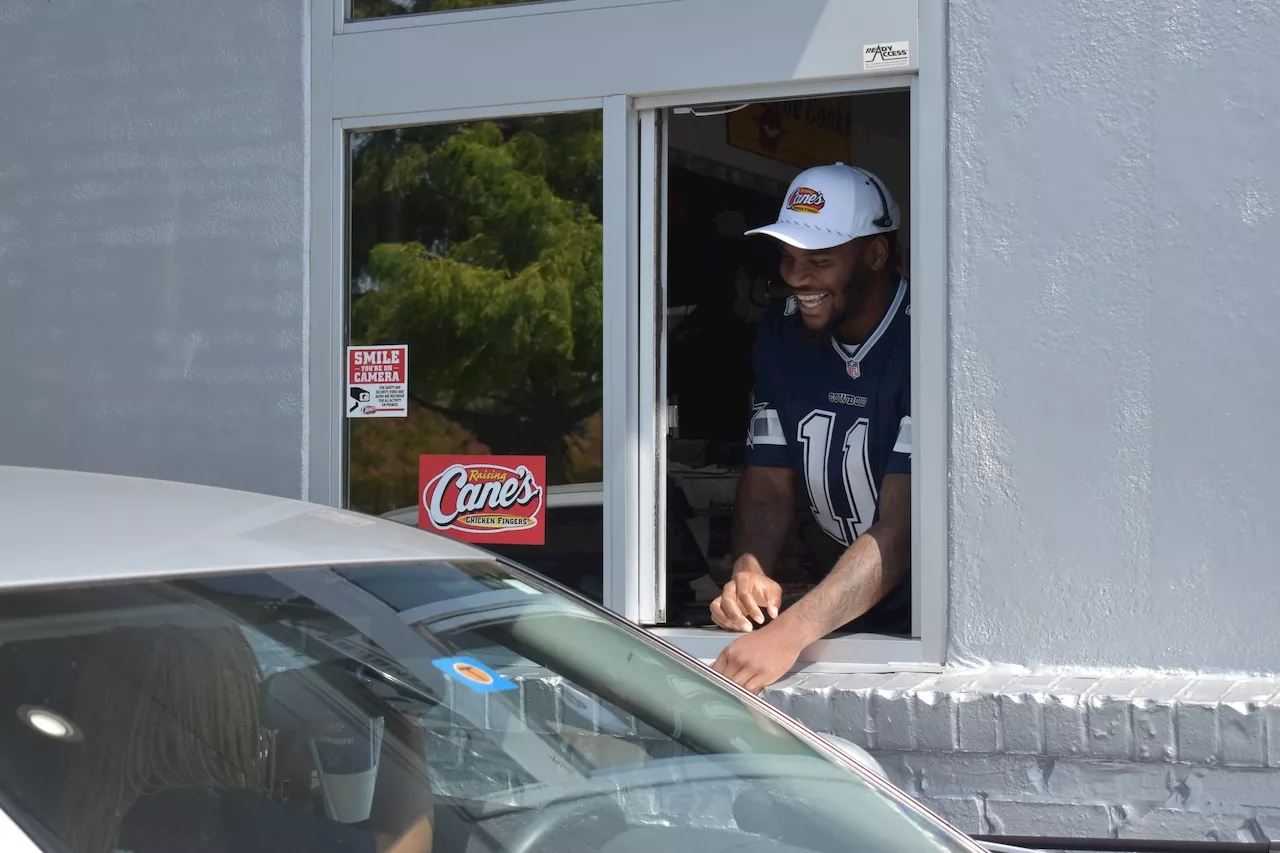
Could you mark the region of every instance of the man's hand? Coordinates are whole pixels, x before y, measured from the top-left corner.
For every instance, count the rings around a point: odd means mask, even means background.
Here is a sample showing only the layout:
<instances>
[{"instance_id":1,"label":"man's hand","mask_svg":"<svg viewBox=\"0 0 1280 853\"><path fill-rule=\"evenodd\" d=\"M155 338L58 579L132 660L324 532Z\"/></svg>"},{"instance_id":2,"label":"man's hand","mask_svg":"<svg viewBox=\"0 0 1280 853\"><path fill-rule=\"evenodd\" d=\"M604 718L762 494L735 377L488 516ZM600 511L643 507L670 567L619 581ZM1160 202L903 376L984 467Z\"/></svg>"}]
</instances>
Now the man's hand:
<instances>
[{"instance_id":1,"label":"man's hand","mask_svg":"<svg viewBox=\"0 0 1280 853\"><path fill-rule=\"evenodd\" d=\"M752 630L752 621L763 625L765 612L775 619L781 606L781 587L767 576L776 561L794 516L794 472L789 468L749 466L744 469L736 490L733 530L731 579L710 607L714 623L727 630L744 632Z\"/></svg>"},{"instance_id":2,"label":"man's hand","mask_svg":"<svg viewBox=\"0 0 1280 853\"><path fill-rule=\"evenodd\" d=\"M782 587L775 581L758 571L737 571L724 587L721 595L712 602L710 608L713 619L718 626L727 630L746 632L753 630L752 622L763 624L766 611L771 619L777 618L781 604Z\"/></svg>"},{"instance_id":3,"label":"man's hand","mask_svg":"<svg viewBox=\"0 0 1280 853\"><path fill-rule=\"evenodd\" d=\"M712 665L714 669L755 695L785 675L795 663L804 646L796 631L787 631L785 626L775 623L760 630L737 638L723 650Z\"/></svg>"}]
</instances>

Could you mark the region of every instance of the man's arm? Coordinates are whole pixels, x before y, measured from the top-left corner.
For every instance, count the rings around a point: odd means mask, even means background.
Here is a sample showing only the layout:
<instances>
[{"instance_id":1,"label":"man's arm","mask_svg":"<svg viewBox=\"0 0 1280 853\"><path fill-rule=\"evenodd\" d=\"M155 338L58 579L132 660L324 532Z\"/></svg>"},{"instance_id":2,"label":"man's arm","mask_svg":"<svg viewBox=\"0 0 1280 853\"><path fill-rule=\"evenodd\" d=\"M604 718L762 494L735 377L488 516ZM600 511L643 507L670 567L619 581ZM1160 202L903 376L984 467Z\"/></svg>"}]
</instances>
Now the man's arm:
<instances>
[{"instance_id":1,"label":"man's arm","mask_svg":"<svg viewBox=\"0 0 1280 853\"><path fill-rule=\"evenodd\" d=\"M789 468L750 466L744 469L736 491L732 538L733 573L749 570L771 576L793 520L795 497L794 472Z\"/></svg>"},{"instance_id":2,"label":"man's arm","mask_svg":"<svg viewBox=\"0 0 1280 853\"><path fill-rule=\"evenodd\" d=\"M743 632L752 630L752 622L763 625L766 611L775 619L781 606L781 586L769 577L777 561L793 518L795 497L794 474L790 468L749 465L744 471L737 489L733 532L731 577L710 607L713 620L724 629Z\"/></svg>"},{"instance_id":3,"label":"man's arm","mask_svg":"<svg viewBox=\"0 0 1280 853\"><path fill-rule=\"evenodd\" d=\"M804 648L866 612L892 590L910 571L910 476L906 474L887 474L883 481L880 498L880 518L844 552L825 579L793 606L776 617L772 623L759 630L744 634L725 648L712 665L714 669L755 694L789 672Z\"/></svg>"},{"instance_id":4,"label":"man's arm","mask_svg":"<svg viewBox=\"0 0 1280 853\"><path fill-rule=\"evenodd\" d=\"M910 476L905 474L889 474L884 477L880 498L880 518L844 552L825 579L777 619L777 629L798 636L802 648L866 613L894 589L909 574L911 545L911 507Z\"/></svg>"},{"instance_id":5,"label":"man's arm","mask_svg":"<svg viewBox=\"0 0 1280 853\"><path fill-rule=\"evenodd\" d=\"M785 383L779 374L780 354L776 332L781 306L773 306L759 325L752 353L754 382L746 445L746 465L736 490L730 577L710 607L714 623L727 630L749 632L753 623L764 624L764 609L775 619L781 606L781 586L770 578L793 520L796 488L792 452L788 442Z\"/></svg>"}]
</instances>

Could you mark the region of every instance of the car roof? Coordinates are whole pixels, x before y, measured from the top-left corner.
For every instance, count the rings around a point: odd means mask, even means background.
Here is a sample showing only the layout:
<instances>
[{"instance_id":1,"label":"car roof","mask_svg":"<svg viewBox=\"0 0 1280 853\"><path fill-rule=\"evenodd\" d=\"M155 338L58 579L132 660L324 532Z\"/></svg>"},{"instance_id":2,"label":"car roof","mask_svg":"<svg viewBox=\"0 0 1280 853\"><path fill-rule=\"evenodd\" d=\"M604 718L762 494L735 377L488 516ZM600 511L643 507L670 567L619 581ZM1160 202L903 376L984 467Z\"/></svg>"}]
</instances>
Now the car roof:
<instances>
[{"instance_id":1,"label":"car roof","mask_svg":"<svg viewBox=\"0 0 1280 853\"><path fill-rule=\"evenodd\" d=\"M488 558L480 549L397 522L292 499L201 485L74 471L0 466L0 545L5 553L0 562L0 588L306 566Z\"/></svg>"}]
</instances>

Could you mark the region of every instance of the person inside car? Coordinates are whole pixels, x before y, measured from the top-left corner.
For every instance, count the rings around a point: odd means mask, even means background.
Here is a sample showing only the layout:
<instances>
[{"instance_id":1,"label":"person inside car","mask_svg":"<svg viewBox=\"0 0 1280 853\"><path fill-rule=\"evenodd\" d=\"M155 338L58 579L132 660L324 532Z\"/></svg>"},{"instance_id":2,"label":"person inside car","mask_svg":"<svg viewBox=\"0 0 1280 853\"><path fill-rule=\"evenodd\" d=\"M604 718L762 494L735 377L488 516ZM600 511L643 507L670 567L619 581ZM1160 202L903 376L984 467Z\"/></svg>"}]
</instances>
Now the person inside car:
<instances>
[{"instance_id":1,"label":"person inside car","mask_svg":"<svg viewBox=\"0 0 1280 853\"><path fill-rule=\"evenodd\" d=\"M273 800L272 777L276 762L260 711L262 681L258 662L243 633L236 627L186 628L159 626L117 628L82 639L71 713L84 733L69 764L61 812L61 836L76 853L268 853L431 853L432 823L429 804L421 804L382 832L350 825Z\"/></svg>"}]
</instances>

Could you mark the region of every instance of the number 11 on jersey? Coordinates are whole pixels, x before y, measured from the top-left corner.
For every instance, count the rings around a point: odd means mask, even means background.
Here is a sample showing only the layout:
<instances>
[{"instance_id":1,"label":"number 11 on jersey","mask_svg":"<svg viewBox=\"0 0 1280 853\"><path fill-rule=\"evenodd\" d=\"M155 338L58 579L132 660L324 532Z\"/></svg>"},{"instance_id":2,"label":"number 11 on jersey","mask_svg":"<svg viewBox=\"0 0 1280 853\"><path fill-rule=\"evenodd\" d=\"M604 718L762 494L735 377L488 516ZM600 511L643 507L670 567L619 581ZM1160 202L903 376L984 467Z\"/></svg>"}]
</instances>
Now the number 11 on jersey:
<instances>
[{"instance_id":1,"label":"number 11 on jersey","mask_svg":"<svg viewBox=\"0 0 1280 853\"><path fill-rule=\"evenodd\" d=\"M829 536L847 547L871 526L877 508L878 496L873 482L867 453L868 419L861 418L846 432L838 448L843 464L839 466L841 485L852 516L838 515L833 500L831 477L832 470L831 459L833 432L837 418L833 412L815 409L799 423L798 436L803 448L804 472L812 513L823 530Z\"/></svg>"}]
</instances>

